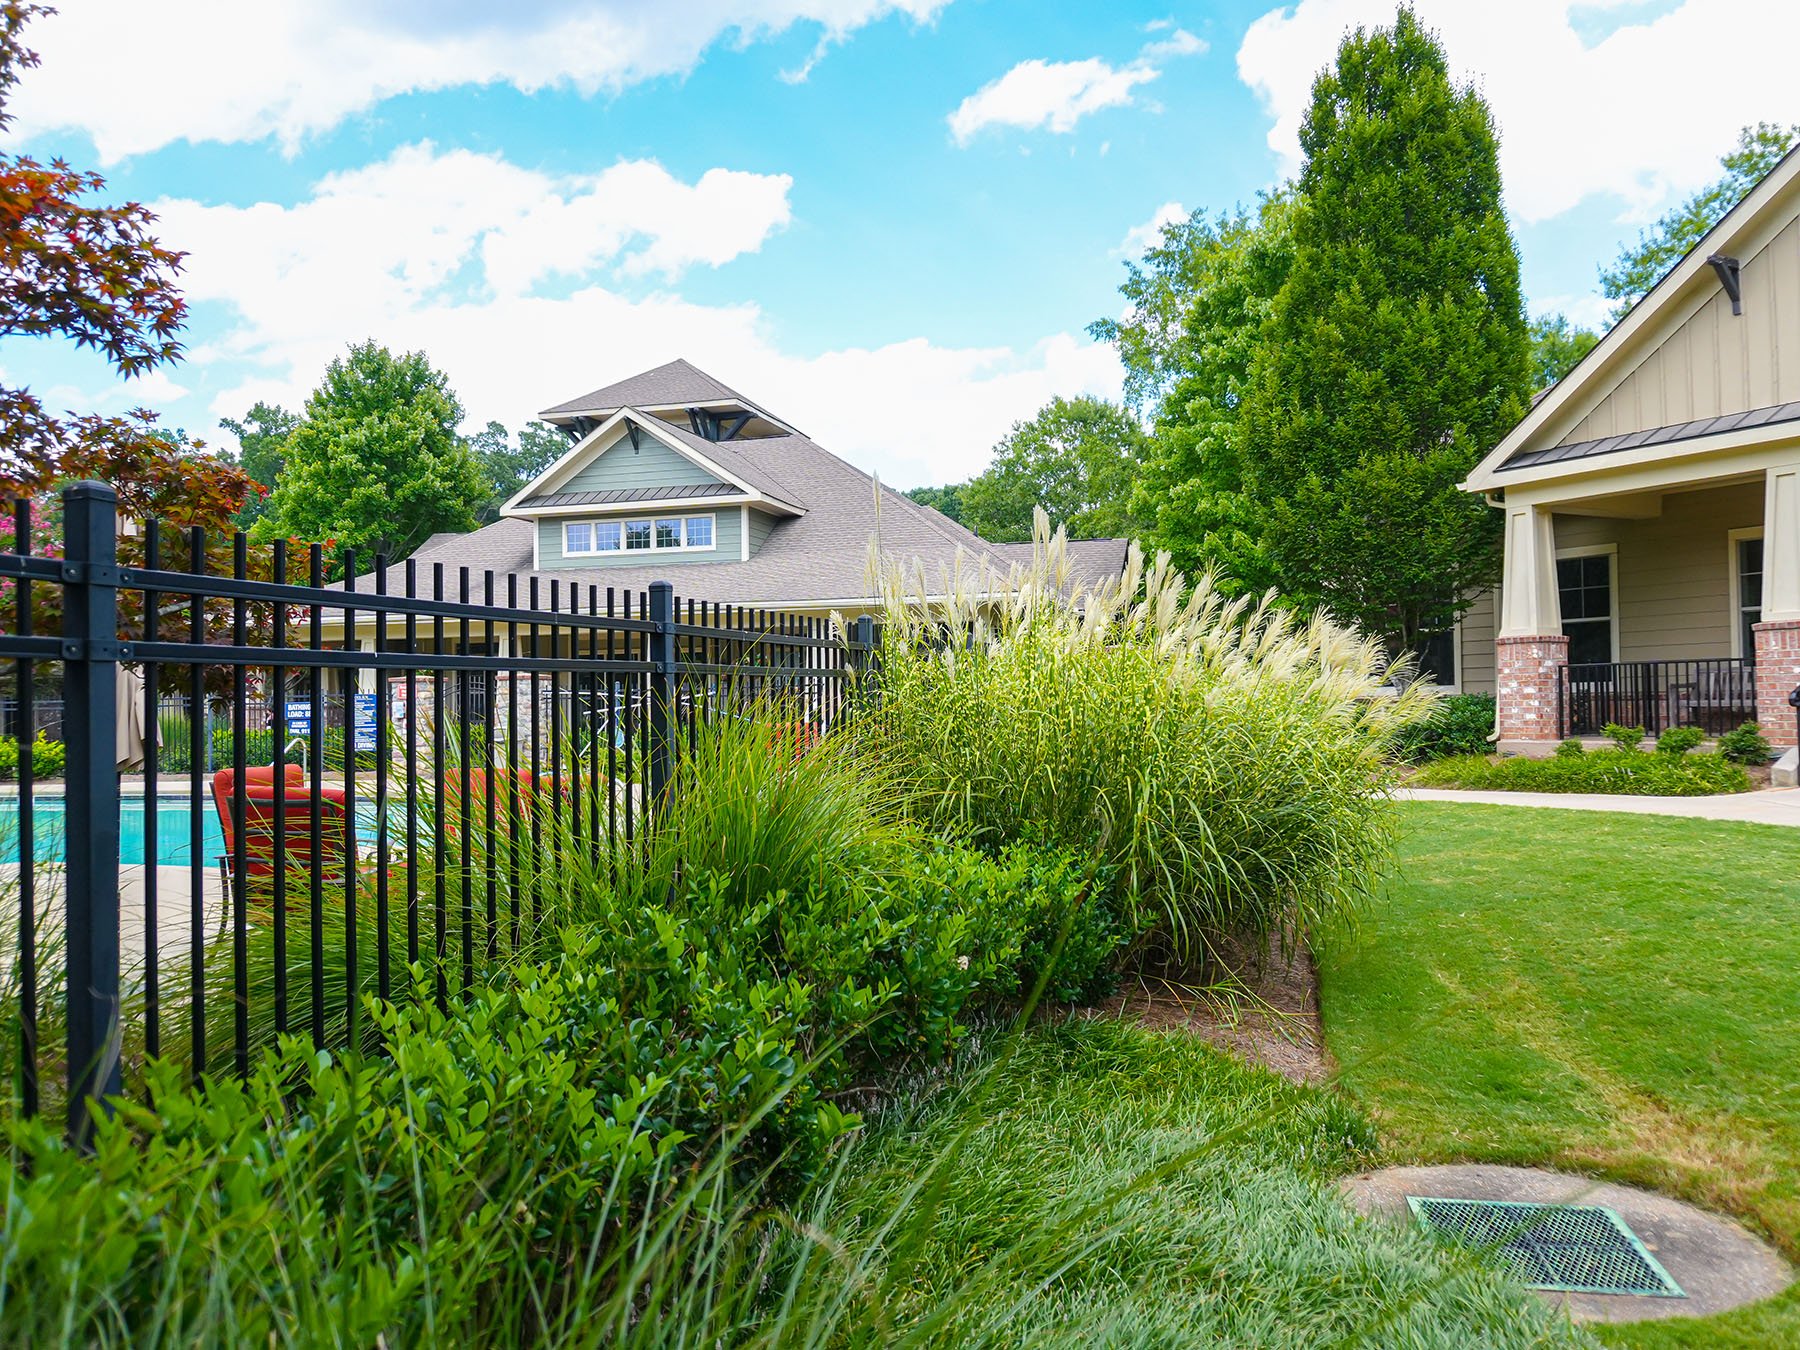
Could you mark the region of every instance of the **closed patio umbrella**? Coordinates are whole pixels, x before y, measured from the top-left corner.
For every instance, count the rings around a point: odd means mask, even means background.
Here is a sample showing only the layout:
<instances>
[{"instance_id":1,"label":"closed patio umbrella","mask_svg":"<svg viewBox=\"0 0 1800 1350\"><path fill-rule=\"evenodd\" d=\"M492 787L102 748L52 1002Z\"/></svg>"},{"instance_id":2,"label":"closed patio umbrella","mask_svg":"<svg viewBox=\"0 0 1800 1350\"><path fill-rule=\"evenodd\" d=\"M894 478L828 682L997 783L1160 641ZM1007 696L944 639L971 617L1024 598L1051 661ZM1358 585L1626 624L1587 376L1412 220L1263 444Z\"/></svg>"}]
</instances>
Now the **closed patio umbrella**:
<instances>
[{"instance_id":1,"label":"closed patio umbrella","mask_svg":"<svg viewBox=\"0 0 1800 1350\"><path fill-rule=\"evenodd\" d=\"M137 668L120 665L116 687L116 765L122 771L141 768L145 760L144 685L142 674Z\"/></svg>"}]
</instances>

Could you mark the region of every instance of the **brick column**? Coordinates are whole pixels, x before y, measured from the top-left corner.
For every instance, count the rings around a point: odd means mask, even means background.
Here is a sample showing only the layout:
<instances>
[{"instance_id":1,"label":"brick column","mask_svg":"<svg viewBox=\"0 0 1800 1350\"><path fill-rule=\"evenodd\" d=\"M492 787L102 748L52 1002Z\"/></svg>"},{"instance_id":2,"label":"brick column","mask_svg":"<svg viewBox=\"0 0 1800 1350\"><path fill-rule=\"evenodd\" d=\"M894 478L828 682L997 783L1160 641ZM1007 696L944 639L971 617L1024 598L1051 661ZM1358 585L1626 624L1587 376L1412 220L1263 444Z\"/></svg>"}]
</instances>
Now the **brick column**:
<instances>
[{"instance_id":1,"label":"brick column","mask_svg":"<svg viewBox=\"0 0 1800 1350\"><path fill-rule=\"evenodd\" d=\"M1764 735L1777 747L1795 746L1795 712L1787 703L1788 694L1800 683L1800 620L1775 620L1754 625L1757 719Z\"/></svg>"},{"instance_id":2,"label":"brick column","mask_svg":"<svg viewBox=\"0 0 1800 1350\"><path fill-rule=\"evenodd\" d=\"M1522 749L1553 744L1558 740L1557 703L1560 672L1567 665L1568 639L1561 635L1503 636L1496 639L1497 723L1501 748Z\"/></svg>"}]
</instances>

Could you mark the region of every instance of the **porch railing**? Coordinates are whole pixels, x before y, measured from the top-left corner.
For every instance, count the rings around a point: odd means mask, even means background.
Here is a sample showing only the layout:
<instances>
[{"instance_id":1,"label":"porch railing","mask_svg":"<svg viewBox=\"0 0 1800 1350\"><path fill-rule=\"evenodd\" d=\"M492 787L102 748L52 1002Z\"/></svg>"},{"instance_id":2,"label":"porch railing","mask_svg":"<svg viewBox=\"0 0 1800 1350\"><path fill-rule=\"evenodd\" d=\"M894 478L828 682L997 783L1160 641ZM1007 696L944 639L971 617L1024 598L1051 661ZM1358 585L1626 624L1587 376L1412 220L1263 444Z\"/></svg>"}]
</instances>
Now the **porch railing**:
<instances>
[{"instance_id":1,"label":"porch railing","mask_svg":"<svg viewBox=\"0 0 1800 1350\"><path fill-rule=\"evenodd\" d=\"M1727 732L1756 717L1756 686L1753 662L1746 658L1709 658L1705 659L1571 664L1562 669L1557 700L1560 736L1599 736L1607 724L1644 728L1651 737L1673 727L1695 726L1713 736Z\"/></svg>"}]
</instances>

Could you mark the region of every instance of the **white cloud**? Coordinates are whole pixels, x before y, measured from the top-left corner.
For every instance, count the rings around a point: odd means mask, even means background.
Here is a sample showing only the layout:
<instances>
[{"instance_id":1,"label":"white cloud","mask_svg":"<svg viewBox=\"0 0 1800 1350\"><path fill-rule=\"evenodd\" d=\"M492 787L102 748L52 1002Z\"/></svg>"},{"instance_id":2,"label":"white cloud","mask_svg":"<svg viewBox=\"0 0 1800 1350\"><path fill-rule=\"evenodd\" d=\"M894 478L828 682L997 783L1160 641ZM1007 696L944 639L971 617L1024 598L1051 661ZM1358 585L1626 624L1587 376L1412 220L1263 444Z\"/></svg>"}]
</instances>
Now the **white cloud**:
<instances>
[{"instance_id":1,"label":"white cloud","mask_svg":"<svg viewBox=\"0 0 1800 1350\"><path fill-rule=\"evenodd\" d=\"M891 13L929 21L949 0L685 0L677 7L651 0L532 0L494 5L473 0L411 0L381 4L332 0L79 0L30 25L27 41L43 56L42 69L27 73L9 103L17 138L55 129L86 130L107 162L181 140L239 142L274 137L287 149L392 95L466 85L509 84L527 92L564 84L592 94L691 69L710 45L731 34L743 43L806 23L822 28L820 49Z\"/></svg>"},{"instance_id":2,"label":"white cloud","mask_svg":"<svg viewBox=\"0 0 1800 1350\"><path fill-rule=\"evenodd\" d=\"M165 242L191 251L184 286L191 301L228 310L213 339L192 350L187 369L213 389L212 416L238 416L259 397L296 408L344 344L370 336L396 349L423 349L448 375L475 427L493 417L515 427L545 406L681 355L768 403L834 450L900 486L959 478L980 470L999 435L1057 393L1117 394L1121 376L1111 350L1070 334L1052 336L1028 350L941 347L923 339L820 354L794 354L775 345L756 305L701 305L664 290L624 295L614 277L720 262L755 249L788 219L788 178L712 169L690 185L650 162L624 162L584 179L556 179L494 157L418 144L369 166L325 178L300 204L215 207L185 200L156 203ZM867 417L871 405L929 408L933 433L920 437L915 423Z\"/></svg>"},{"instance_id":3,"label":"white cloud","mask_svg":"<svg viewBox=\"0 0 1800 1350\"><path fill-rule=\"evenodd\" d=\"M1498 121L1509 210L1528 224L1557 216L1593 193L1613 193L1627 201L1627 218L1645 219L1669 199L1717 176L1719 155L1734 141L1739 126L1759 120L1800 121L1800 88L1792 80L1792 54L1800 45L1800 7L1791 0L1687 0L1669 13L1638 21L1621 14L1618 25L1591 46L1583 41L1570 14L1594 8L1571 0L1513 0L1506 4L1470 4L1463 0L1418 0L1420 17L1440 32L1455 71L1476 75ZM1275 118L1267 139L1289 175L1299 167L1298 131L1316 73L1331 62L1347 28L1393 22L1393 0L1304 0L1269 12L1251 24L1238 53L1238 70Z\"/></svg>"},{"instance_id":4,"label":"white cloud","mask_svg":"<svg viewBox=\"0 0 1800 1350\"><path fill-rule=\"evenodd\" d=\"M1561 314L1576 326L1603 333L1612 325L1611 310L1613 302L1595 293L1579 294L1559 294L1546 297L1531 306L1534 317L1548 317Z\"/></svg>"},{"instance_id":5,"label":"white cloud","mask_svg":"<svg viewBox=\"0 0 1800 1350\"><path fill-rule=\"evenodd\" d=\"M1156 79L1160 72L1151 66L1134 64L1118 69L1097 58L1064 62L1049 62L1034 58L1019 63L1000 77L964 99L947 120L958 145L966 145L973 136L987 127L1006 126L1027 129L1046 128L1055 133L1069 133L1082 117L1104 108L1130 104L1135 86Z\"/></svg>"},{"instance_id":6,"label":"white cloud","mask_svg":"<svg viewBox=\"0 0 1800 1350\"><path fill-rule=\"evenodd\" d=\"M1019 63L963 100L947 119L955 141L964 146L983 129L999 126L1029 130L1043 128L1059 134L1071 132L1081 118L1105 108L1132 104L1136 87L1160 77L1160 62L1169 58L1201 54L1207 49L1205 42L1182 29L1174 29L1167 38L1148 43L1131 63L1118 67L1097 58L1055 62L1034 58Z\"/></svg>"},{"instance_id":7,"label":"white cloud","mask_svg":"<svg viewBox=\"0 0 1800 1350\"><path fill-rule=\"evenodd\" d=\"M1179 201L1169 201L1159 206L1149 219L1131 228L1125 235L1117 249L1117 253L1135 259L1139 257L1148 249L1161 243L1163 232L1168 225L1186 220L1189 214Z\"/></svg>"}]
</instances>

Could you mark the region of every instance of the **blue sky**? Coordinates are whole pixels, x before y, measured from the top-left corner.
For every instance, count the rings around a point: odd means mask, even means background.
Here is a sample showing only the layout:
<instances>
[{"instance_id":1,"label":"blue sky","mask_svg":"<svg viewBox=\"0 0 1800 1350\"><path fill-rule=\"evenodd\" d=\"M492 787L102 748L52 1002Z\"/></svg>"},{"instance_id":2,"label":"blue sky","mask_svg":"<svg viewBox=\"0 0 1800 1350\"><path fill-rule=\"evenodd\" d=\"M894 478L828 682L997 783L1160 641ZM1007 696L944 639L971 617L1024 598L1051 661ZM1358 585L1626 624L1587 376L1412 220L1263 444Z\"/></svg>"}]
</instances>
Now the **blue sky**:
<instances>
[{"instance_id":1,"label":"blue sky","mask_svg":"<svg viewBox=\"0 0 1800 1350\"><path fill-rule=\"evenodd\" d=\"M1124 259L1150 237L1159 214L1245 202L1295 169L1294 132L1310 81L1349 24L1392 16L1375 0L1056 5L1009 0L549 0L525 5L392 3L75 0L29 33L45 60L16 95L14 147L104 168L116 194L156 203L167 243L191 250L189 360L123 388L93 359L45 344L0 347L0 369L74 407L148 405L202 437L261 396L297 406L331 355L364 336L426 351L449 372L471 418L519 424L540 408L676 355L686 355L900 487L978 472L996 436L1055 393L1117 392L1117 363L1082 332L1091 319L1116 312ZM1481 81L1501 125L1508 195L1532 306L1600 318L1594 271L1660 209L1706 180L1744 121L1800 119L1800 92L1782 66L1800 38L1799 7L1771 0L1425 1L1458 69ZM164 70L158 98L140 95L143 69Z\"/></svg>"}]
</instances>

